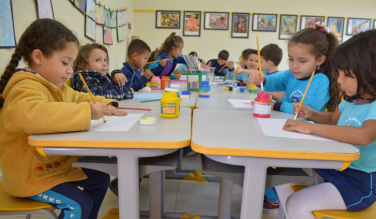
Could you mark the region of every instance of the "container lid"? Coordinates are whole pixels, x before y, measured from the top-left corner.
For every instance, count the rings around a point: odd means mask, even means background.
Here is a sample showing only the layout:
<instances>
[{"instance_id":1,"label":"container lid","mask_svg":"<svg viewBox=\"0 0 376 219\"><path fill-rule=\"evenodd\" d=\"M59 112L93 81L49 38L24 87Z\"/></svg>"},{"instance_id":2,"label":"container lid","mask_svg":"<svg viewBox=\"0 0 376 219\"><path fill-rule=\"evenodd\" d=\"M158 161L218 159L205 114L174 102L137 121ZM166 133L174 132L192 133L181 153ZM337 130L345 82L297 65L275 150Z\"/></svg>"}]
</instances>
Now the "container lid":
<instances>
[{"instance_id":1,"label":"container lid","mask_svg":"<svg viewBox=\"0 0 376 219\"><path fill-rule=\"evenodd\" d=\"M177 93L175 92L164 92L163 97L168 97L173 98L173 97L177 98Z\"/></svg>"},{"instance_id":2,"label":"container lid","mask_svg":"<svg viewBox=\"0 0 376 219\"><path fill-rule=\"evenodd\" d=\"M153 80L159 80L161 79L157 76L153 76L152 79Z\"/></svg>"},{"instance_id":3,"label":"container lid","mask_svg":"<svg viewBox=\"0 0 376 219\"><path fill-rule=\"evenodd\" d=\"M182 91L182 95L190 95L192 93L189 91Z\"/></svg>"},{"instance_id":4,"label":"container lid","mask_svg":"<svg viewBox=\"0 0 376 219\"><path fill-rule=\"evenodd\" d=\"M162 79L170 79L170 77L168 76L163 76Z\"/></svg>"},{"instance_id":5,"label":"container lid","mask_svg":"<svg viewBox=\"0 0 376 219\"><path fill-rule=\"evenodd\" d=\"M201 81L200 87L201 86L210 86L209 83L209 81Z\"/></svg>"},{"instance_id":6,"label":"container lid","mask_svg":"<svg viewBox=\"0 0 376 219\"><path fill-rule=\"evenodd\" d=\"M268 100L269 100L271 95L269 93L265 93L264 91L257 93L257 99Z\"/></svg>"}]
</instances>

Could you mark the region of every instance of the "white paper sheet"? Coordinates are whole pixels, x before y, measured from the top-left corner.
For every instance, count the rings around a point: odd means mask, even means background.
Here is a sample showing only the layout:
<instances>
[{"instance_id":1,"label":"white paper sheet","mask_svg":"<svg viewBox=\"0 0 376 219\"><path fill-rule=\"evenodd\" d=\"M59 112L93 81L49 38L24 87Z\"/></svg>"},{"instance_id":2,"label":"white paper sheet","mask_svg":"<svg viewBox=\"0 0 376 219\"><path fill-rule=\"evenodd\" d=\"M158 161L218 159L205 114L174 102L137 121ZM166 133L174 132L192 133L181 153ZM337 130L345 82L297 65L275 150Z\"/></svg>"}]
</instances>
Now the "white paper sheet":
<instances>
[{"instance_id":1,"label":"white paper sheet","mask_svg":"<svg viewBox=\"0 0 376 219\"><path fill-rule=\"evenodd\" d=\"M163 97L163 94L155 94L149 93L143 94L139 93L135 93L134 95L134 99L159 99Z\"/></svg>"},{"instance_id":2,"label":"white paper sheet","mask_svg":"<svg viewBox=\"0 0 376 219\"><path fill-rule=\"evenodd\" d=\"M276 137L292 138L297 139L306 139L315 140L334 141L331 139L325 138L317 135L309 134L305 134L293 131L285 131L284 132L283 127L287 119L283 119L263 118L258 118L259 123L262 129L265 136ZM291 115L292 117L295 115Z\"/></svg>"},{"instance_id":3,"label":"white paper sheet","mask_svg":"<svg viewBox=\"0 0 376 219\"><path fill-rule=\"evenodd\" d=\"M249 100L233 99L228 99L229 102L236 108L249 108L249 109L253 108L253 105L250 103L254 100Z\"/></svg>"},{"instance_id":4,"label":"white paper sheet","mask_svg":"<svg viewBox=\"0 0 376 219\"><path fill-rule=\"evenodd\" d=\"M135 123L139 121L139 119L144 115L142 114L129 114L126 116L121 116L123 117L117 116L105 116L104 119L108 122L104 123L102 119L98 120L92 120L91 123L90 130L93 131L110 131L125 132L129 130Z\"/></svg>"}]
</instances>

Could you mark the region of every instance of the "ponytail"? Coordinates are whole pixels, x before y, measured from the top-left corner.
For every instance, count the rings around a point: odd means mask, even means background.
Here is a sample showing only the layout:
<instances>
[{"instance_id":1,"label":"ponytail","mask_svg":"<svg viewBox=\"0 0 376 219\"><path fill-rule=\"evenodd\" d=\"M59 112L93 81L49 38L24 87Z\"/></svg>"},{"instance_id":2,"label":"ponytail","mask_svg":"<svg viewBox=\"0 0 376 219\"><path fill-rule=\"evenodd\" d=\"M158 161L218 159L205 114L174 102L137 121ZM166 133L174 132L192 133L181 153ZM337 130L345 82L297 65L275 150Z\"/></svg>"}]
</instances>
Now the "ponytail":
<instances>
[{"instance_id":1,"label":"ponytail","mask_svg":"<svg viewBox=\"0 0 376 219\"><path fill-rule=\"evenodd\" d=\"M179 44L184 42L182 38L175 33L177 32L172 32L166 39L164 42L161 46L161 47L158 51L157 56L163 52L169 52L174 47L176 48Z\"/></svg>"}]
</instances>

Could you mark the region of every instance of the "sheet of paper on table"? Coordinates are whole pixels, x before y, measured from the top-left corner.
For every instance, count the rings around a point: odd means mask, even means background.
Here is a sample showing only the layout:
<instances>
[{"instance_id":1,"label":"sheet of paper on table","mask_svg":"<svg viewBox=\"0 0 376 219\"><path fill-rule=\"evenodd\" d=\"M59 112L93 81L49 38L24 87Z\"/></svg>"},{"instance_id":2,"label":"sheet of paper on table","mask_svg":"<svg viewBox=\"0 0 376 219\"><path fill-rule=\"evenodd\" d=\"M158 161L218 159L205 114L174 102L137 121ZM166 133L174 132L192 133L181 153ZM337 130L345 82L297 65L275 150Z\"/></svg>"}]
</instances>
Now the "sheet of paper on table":
<instances>
[{"instance_id":1,"label":"sheet of paper on table","mask_svg":"<svg viewBox=\"0 0 376 219\"><path fill-rule=\"evenodd\" d=\"M252 106L251 101L252 101L254 100L250 100L234 99L228 99L229 102L236 108L249 108L249 109L253 108L253 104Z\"/></svg>"},{"instance_id":2,"label":"sheet of paper on table","mask_svg":"<svg viewBox=\"0 0 376 219\"><path fill-rule=\"evenodd\" d=\"M102 119L96 120L92 120L91 122L90 131L112 131L125 132L129 130L135 123L139 121L139 119L144 115L142 114L129 114L126 116L105 116L104 119L108 122L104 123Z\"/></svg>"},{"instance_id":3,"label":"sheet of paper on table","mask_svg":"<svg viewBox=\"0 0 376 219\"><path fill-rule=\"evenodd\" d=\"M285 131L284 132L283 127L287 119L283 119L265 118L258 118L258 121L260 125L265 136L276 137L280 137L298 139L322 140L325 141L334 141L334 140L323 137L317 135L309 134L305 134L293 131ZM295 115L291 115L293 119L293 117Z\"/></svg>"}]
</instances>

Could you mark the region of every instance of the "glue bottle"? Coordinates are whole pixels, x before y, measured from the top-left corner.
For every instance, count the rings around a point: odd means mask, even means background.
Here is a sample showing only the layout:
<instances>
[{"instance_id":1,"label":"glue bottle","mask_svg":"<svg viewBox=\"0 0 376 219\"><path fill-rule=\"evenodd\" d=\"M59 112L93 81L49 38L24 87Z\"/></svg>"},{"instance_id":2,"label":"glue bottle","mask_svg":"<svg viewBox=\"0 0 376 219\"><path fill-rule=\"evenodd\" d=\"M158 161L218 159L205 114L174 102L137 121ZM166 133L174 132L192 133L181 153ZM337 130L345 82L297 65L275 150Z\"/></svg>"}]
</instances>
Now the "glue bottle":
<instances>
[{"instance_id":1,"label":"glue bottle","mask_svg":"<svg viewBox=\"0 0 376 219\"><path fill-rule=\"evenodd\" d=\"M176 93L174 92L165 92L163 95L163 96L160 101L161 103L161 117L168 118L175 118L179 117L180 102L180 98L178 98Z\"/></svg>"},{"instance_id":2,"label":"glue bottle","mask_svg":"<svg viewBox=\"0 0 376 219\"><path fill-rule=\"evenodd\" d=\"M270 94L264 93L264 91L257 93L257 97L255 99L254 106L254 110L253 114L255 117L268 118L270 117L271 111L271 103L272 101L270 97Z\"/></svg>"}]
</instances>

